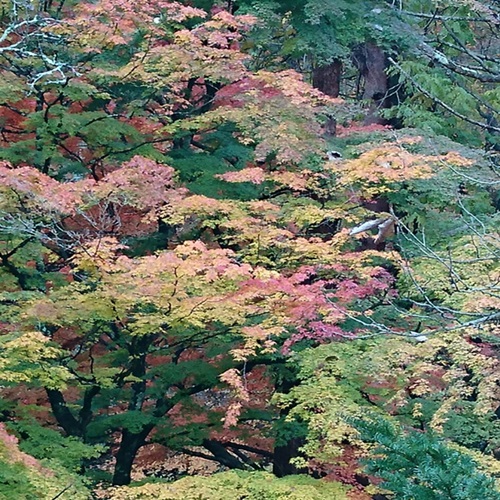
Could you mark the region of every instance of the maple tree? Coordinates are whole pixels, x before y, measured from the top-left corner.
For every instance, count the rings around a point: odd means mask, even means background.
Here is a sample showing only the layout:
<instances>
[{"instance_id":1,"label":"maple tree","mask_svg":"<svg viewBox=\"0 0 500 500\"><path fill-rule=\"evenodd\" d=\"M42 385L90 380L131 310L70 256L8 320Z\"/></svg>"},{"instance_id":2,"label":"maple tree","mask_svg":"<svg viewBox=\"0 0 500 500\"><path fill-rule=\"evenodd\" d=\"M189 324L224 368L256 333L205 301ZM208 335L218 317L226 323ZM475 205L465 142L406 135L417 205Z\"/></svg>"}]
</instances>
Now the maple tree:
<instances>
[{"instance_id":1,"label":"maple tree","mask_svg":"<svg viewBox=\"0 0 500 500\"><path fill-rule=\"evenodd\" d=\"M136 155L118 166L119 159L149 143L140 125L131 138L124 137L132 118L105 110L85 112L98 99L112 99L108 94L90 95L76 103L69 94L54 96L52 88L60 83L40 78L24 84L38 89L38 102L29 102L50 129L59 120L60 133L51 133L50 152L42 165L34 159L23 158L36 167L4 163L2 170L2 229L7 238L2 260L13 287L24 291L12 304L6 296L10 321L18 327L3 338L5 380L10 384L26 383L45 388L56 421L68 435L92 441L92 437L121 432L114 483L128 483L134 456L161 419L177 406L201 406L189 397L217 386L219 380L237 388L240 374L238 369L254 351L274 351L271 336L279 336L286 324L322 323L332 308L322 296L321 284L302 285L303 273L284 278L258 265L238 264L234 251L208 247L201 242L172 241L172 248L151 256L127 257L124 239L152 233L159 229L159 218L167 222L171 209L180 210L185 197L194 218L196 211L195 198L174 184L173 169ZM151 156L158 158L168 141L175 151L185 138L206 133L222 120L237 125L237 139L244 144L256 142L256 158L266 159L270 154L278 164L299 160L310 153L315 143L300 136L321 97L288 71L275 86L267 73L251 76L241 63L241 53L226 47L248 19L219 14L192 31L177 29L172 44L159 44L171 21L178 23L203 12L169 3L154 6L143 20L124 4L102 4L96 12L96 6L84 6L68 24L54 28L82 53L109 51L129 42L144 21L155 27L152 15L167 6L164 30L152 29L147 42L156 47L150 54L152 63L186 55L185 46L198 38L210 48L197 56L197 63L180 75L174 67L147 67L148 59L140 52L118 68L105 70L108 85L115 79L156 88L149 75L159 79L164 100L159 128L154 126L158 105L148 112L153 129L164 138L149 142L162 145ZM278 112L293 112L293 128L284 128L280 141L272 143L253 125L251 109L263 118ZM44 130L31 118L17 125L22 131L17 138L4 137L11 149L23 146L43 156L45 143L32 139L34 128L39 138ZM102 147L92 142L89 127L102 118L127 143L139 137L143 141L124 152L109 136L96 138ZM80 65L78 77L66 87L89 85L97 70ZM30 261L20 264L15 261L38 251L42 256L43 273L31 273ZM62 392L70 386L80 389L81 407L75 411ZM210 108L201 102L223 81L227 89ZM227 423L233 422L243 399L248 399L243 392L227 412ZM105 17L110 13L120 18L120 36L106 37L114 21ZM75 178L74 159L88 172L84 179ZM324 305L319 314L305 304L306 298ZM82 30L90 9L93 13L92 30ZM112 405L118 409L125 404L115 417L101 413ZM295 138L293 149L280 146L288 137ZM78 154L73 149L72 134L81 141ZM233 57L235 75L227 72L227 63ZM297 182L293 173L288 180L283 170L285 184ZM229 88L234 78L245 82ZM16 164L7 147L6 157ZM224 65L217 70L214 57ZM197 81L202 90L192 91ZM223 211L231 205L220 202Z\"/></svg>"},{"instance_id":2,"label":"maple tree","mask_svg":"<svg viewBox=\"0 0 500 500\"><path fill-rule=\"evenodd\" d=\"M310 40L316 26L327 37L330 16L341 11L349 18L369 7L370 17L383 15L372 6L343 2L323 16L311 1L306 12L282 2L268 4L194 2L102 0L98 2L6 2L1 22L0 185L0 411L7 429L19 436L21 448L19 466L33 469L19 488L30 492L45 466L57 475L43 486L48 499L66 476L83 497L102 471L102 459L112 461L113 485L128 485L140 452L155 444L246 472L217 474L207 480L187 478L173 484L113 489L113 498L166 497L174 492L229 496L244 487L251 495L285 497L294 489L309 497L362 495L360 459L371 453L357 418L372 407L399 425L423 431L422 448L437 441L457 446L464 465L478 466L477 480L492 485L486 474L496 475L498 389L495 322L498 318L498 177L491 158L459 134L464 145L433 134L428 128L395 130L381 125L347 125L361 107L323 94L287 63L306 54L313 58L313 84L327 92L318 79L327 64L334 72L356 44L366 43L373 26L343 32L332 53L319 51ZM299 471L330 475L330 484L299 476L282 480L258 471L269 463L278 477ZM284 47L265 47L262 30L279 30L293 57L287 60ZM393 431L394 447L383 448L395 461L407 434ZM327 125L332 116L339 118L334 138ZM390 112L405 114L406 101ZM400 61L401 77L411 68ZM54 444L49 451L39 444L49 440ZM262 9L273 14L263 24ZM14 483L10 469L4 484ZM339 473L343 461L351 469Z\"/></svg>"}]
</instances>

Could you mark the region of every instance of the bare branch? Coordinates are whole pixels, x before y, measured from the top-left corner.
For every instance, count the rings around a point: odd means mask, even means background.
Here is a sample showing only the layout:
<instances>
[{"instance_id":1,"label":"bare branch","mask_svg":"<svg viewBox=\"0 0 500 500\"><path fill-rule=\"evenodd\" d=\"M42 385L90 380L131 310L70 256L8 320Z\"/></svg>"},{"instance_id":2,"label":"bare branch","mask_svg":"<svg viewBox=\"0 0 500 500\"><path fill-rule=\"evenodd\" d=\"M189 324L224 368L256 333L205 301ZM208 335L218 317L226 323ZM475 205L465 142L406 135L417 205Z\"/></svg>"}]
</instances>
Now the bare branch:
<instances>
[{"instance_id":1,"label":"bare branch","mask_svg":"<svg viewBox=\"0 0 500 500\"><path fill-rule=\"evenodd\" d=\"M454 61L438 50L433 48L428 43L422 42L420 45L424 54L432 60L453 71L464 76L471 77L484 83L496 83L500 82L500 73L494 72L490 69L489 72L483 72L467 66L459 64Z\"/></svg>"}]
</instances>

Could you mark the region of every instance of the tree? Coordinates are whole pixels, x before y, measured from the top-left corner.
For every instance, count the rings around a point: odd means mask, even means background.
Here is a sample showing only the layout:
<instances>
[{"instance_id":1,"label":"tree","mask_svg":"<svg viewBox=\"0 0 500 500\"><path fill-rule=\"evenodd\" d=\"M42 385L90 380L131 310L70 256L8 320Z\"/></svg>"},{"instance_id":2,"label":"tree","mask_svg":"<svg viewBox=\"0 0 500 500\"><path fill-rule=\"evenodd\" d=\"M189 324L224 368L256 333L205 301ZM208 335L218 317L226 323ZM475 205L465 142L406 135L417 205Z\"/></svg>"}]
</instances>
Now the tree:
<instances>
[{"instance_id":1,"label":"tree","mask_svg":"<svg viewBox=\"0 0 500 500\"><path fill-rule=\"evenodd\" d=\"M498 499L500 494L495 490L493 479L476 470L477 465L471 458L455 450L448 448L430 433L412 433L405 435L396 427L380 420L373 422L361 422L357 424L363 438L377 444L374 453L376 457L369 461L368 470L383 478L382 486L402 499L467 499L480 496L485 498Z\"/></svg>"},{"instance_id":2,"label":"tree","mask_svg":"<svg viewBox=\"0 0 500 500\"><path fill-rule=\"evenodd\" d=\"M57 283L45 281L42 291L33 290L26 269L15 267L13 275L26 293L16 293L10 316L18 329L2 337L5 380L10 383L29 382L45 388L55 419L67 434L89 440L94 435L102 440L103 433L122 432L114 480L118 485L129 481L134 456L154 428L167 436L173 431L161 429L168 413L178 405L189 405L192 411L203 411L190 397L214 387L220 378L239 390L236 411L248 397L238 378L250 355L262 353L253 363L266 362L266 351L274 356L275 338L283 334L286 326L298 330L284 345L303 339L319 339L344 334L336 324L342 316L338 305L331 302L334 292L325 297L324 285L332 280L327 273L340 273L343 269L326 263L340 253L318 241L285 240L282 260L298 267L298 257L307 249L313 259L323 252L322 276L315 277L311 267L299 267L287 277L262 267L272 243L287 233L271 225L260 228L269 234L255 253L245 231L250 228L252 237L258 239L256 223L244 210L276 210L272 204L261 207L250 201L238 208L224 202L191 195L182 200L183 190L168 191L172 180L171 169L137 157L97 182L87 180L61 184L30 168L7 169L3 171L5 202L13 201L4 220L6 230L14 237L15 252L5 258L7 262L17 251L44 246L48 262L67 267ZM134 206L144 211L144 194L149 188L147 220L154 216L156 203L175 200L175 213L188 209L190 215L223 216L229 229L242 231L237 240L241 248L240 259L252 263L237 262L235 251L208 247L200 241L188 241L154 255L131 258L124 254L125 246L106 233L123 234L127 228L118 224ZM341 287L338 291L339 300L346 304L355 297L384 291L392 280L381 268L359 278L360 288L346 294ZM81 400L78 412L72 412L62 392L69 385L78 388ZM120 407L119 413L103 414L104 408ZM358 257L346 255L347 262L356 263ZM11 295L7 292L4 304L12 305Z\"/></svg>"},{"instance_id":3,"label":"tree","mask_svg":"<svg viewBox=\"0 0 500 500\"><path fill-rule=\"evenodd\" d=\"M450 393L442 407L427 394L419 394L430 409L423 419L412 415L411 426L438 426L439 418L455 409L470 425L481 424L493 444L495 428L475 415L480 405L466 400L472 390L496 404L486 389L497 379L480 371L492 361L467 348L467 337L435 343L431 336L463 328L490 328L498 316L498 263L495 194L496 174L483 152L422 130L391 130L378 125L346 126L360 108L323 95L292 68L304 53L317 82L324 64L347 68L350 55L362 47L385 64L394 38L375 37L372 19L407 15L383 4L341 3L322 14L316 1L292 9L288 3L258 4L270 14L267 27L245 12L260 13L256 5L230 1L227 11L210 2L189 4L158 0L134 5L117 0L103 0L97 3L47 4L33 10L14 1L5 17L1 68L5 90L1 106L3 162L0 166L1 377L4 417L37 459L45 453L36 443L41 431L31 426L33 415L24 408L24 388L37 391L35 410L81 454L80 468L91 472L96 454L114 455L114 484L128 484L137 451L153 442L236 469L255 470L270 462L283 473L335 461L347 446L362 446L340 410L352 413L372 404L375 380L358 376L368 366L390 382L379 409L390 414L393 392L412 391L412 377L427 381L426 361L433 356L433 369L439 370L443 349L453 369L445 370ZM362 30L344 29L333 53L323 54L313 35L329 36L343 14ZM290 47L290 56L257 45L263 30L277 30ZM320 125L333 118L340 117L336 136L325 136ZM364 72L366 97L375 97L375 84L359 62L358 71ZM448 438L465 443L455 430L458 419L449 419ZM329 355L337 365L325 374ZM415 408L406 400L404 419ZM384 363L399 377L391 380Z\"/></svg>"},{"instance_id":4,"label":"tree","mask_svg":"<svg viewBox=\"0 0 500 500\"><path fill-rule=\"evenodd\" d=\"M491 151L495 150L498 132L498 68L495 52L498 42L498 6L493 2L407 2L403 4L383 1L361 2L320 2L312 0L298 4L284 0L277 2L236 1L239 10L253 13L262 19L251 39L250 49L259 67L295 67L310 75L314 86L330 95L340 95L366 100L365 121L373 123L384 118L394 125L428 128L462 142L478 145L482 143Z\"/></svg>"},{"instance_id":5,"label":"tree","mask_svg":"<svg viewBox=\"0 0 500 500\"><path fill-rule=\"evenodd\" d=\"M6 157L15 163L2 165L2 264L7 280L2 304L14 329L2 336L4 380L8 385L26 383L45 390L54 418L66 434L88 442L119 441L113 482L120 485L129 482L133 459L154 429L158 438L171 445L178 432L170 424L171 413L188 406L193 413L203 413L202 394L224 382L236 390L235 402L227 409L226 423L230 426L249 397L240 378L246 374L248 357L257 354L254 365L275 359L274 345L287 326L297 330L296 339L343 334L335 324L340 312L324 297L322 277L310 279L312 270L298 266L304 248L309 248L312 260L322 252L327 261L340 252L318 240L295 240L295 233L273 226L275 206L271 203L222 201L189 195L175 184L172 167L136 155L123 162L138 150L159 158L165 145L154 151L143 147L169 142L171 150L205 150L204 141L221 122L233 124L236 138L244 144L255 144L255 158L271 163L269 178L287 191L301 192L315 173L299 166L322 142L314 137L316 105L324 99L289 71L276 76L264 72L253 75L241 64L244 57L236 48L229 48L249 19L219 14L189 30L177 24L206 13L170 2L142 10L142 17L131 7L107 2L96 5L81 5L74 18L56 29L66 41L72 57L83 57L77 77L69 78L58 95L59 83L37 78L38 104L30 102L44 123L33 143L33 121L20 121L18 138L7 137ZM185 438L182 444L202 444L224 463L243 468L243 462L209 439L209 429L216 428L221 415L206 417L206 427ZM157 231L166 224L170 248L153 255L126 255L137 251L124 243ZM197 227L198 210L210 218L222 216L234 238L223 235L229 250L207 242L207 223ZM273 261L264 255L284 235L283 260L291 262L290 272L282 275L263 266ZM111 95L124 85L154 92L146 101L115 102ZM391 281L382 269L358 279L379 290ZM110 68L105 61L128 42L137 50ZM195 221L191 228L205 233L183 243L180 235L189 217ZM248 222L269 238L252 244L245 232ZM11 152L22 145L30 155L23 159L34 166L24 166ZM96 136L94 124L104 121L111 127L110 135ZM192 60L179 75L174 61L187 56ZM64 93L82 85L90 92L76 98ZM144 119L160 135L160 139L148 140ZM146 116L138 122L135 112L145 102ZM109 38L115 19L120 18L120 32ZM260 221L253 214L269 211L270 221ZM269 126L280 118L277 135L269 134ZM84 142L78 154L72 149L75 137ZM165 19L155 23L157 9L164 9ZM95 86L105 76L106 93ZM284 163L297 166L287 173ZM68 401L67 388L76 390ZM42 255L32 268L35 254ZM34 157L44 155L42 164ZM90 26L89 11L95 16Z\"/></svg>"}]
</instances>

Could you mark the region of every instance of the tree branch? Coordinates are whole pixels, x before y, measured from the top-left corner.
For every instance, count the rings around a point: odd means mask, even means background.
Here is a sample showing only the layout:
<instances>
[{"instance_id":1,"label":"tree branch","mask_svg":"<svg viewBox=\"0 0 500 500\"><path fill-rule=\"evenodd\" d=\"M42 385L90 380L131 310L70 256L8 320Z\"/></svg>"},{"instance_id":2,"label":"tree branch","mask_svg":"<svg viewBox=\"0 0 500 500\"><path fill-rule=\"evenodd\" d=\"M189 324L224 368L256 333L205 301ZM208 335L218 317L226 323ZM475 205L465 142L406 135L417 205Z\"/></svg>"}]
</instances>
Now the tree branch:
<instances>
[{"instance_id":1,"label":"tree branch","mask_svg":"<svg viewBox=\"0 0 500 500\"><path fill-rule=\"evenodd\" d=\"M487 123L478 121L470 118L456 111L450 106L441 100L434 96L429 92L421 85L391 57L389 57L388 60L392 65L396 67L401 74L415 86L415 88L421 92L427 97L433 100L437 104L445 109L455 116L469 123L477 126L483 129L498 132L500 132L500 127L496 127Z\"/></svg>"}]
</instances>

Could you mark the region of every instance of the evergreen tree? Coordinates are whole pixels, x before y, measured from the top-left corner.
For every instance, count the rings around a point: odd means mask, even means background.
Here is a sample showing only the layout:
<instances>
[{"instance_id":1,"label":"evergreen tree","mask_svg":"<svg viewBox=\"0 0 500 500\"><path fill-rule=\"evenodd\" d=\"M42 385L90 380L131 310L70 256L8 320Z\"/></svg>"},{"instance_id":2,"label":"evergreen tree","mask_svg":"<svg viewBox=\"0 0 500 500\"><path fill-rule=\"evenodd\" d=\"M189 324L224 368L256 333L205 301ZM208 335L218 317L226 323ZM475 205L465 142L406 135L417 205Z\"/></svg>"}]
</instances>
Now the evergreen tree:
<instances>
[{"instance_id":1,"label":"evergreen tree","mask_svg":"<svg viewBox=\"0 0 500 500\"><path fill-rule=\"evenodd\" d=\"M395 498L403 500L500 500L500 493L496 490L494 479L479 470L476 462L470 457L461 452L451 448L430 432L406 431L379 416L371 420L359 420L354 423L364 441L373 444L369 458L366 462L367 473L373 474L382 479L381 487L393 493Z\"/></svg>"}]
</instances>

